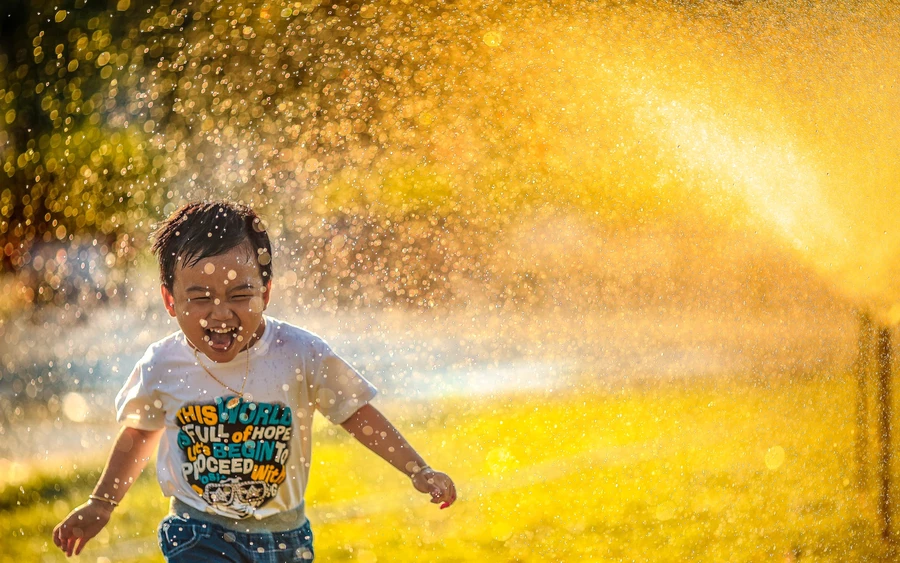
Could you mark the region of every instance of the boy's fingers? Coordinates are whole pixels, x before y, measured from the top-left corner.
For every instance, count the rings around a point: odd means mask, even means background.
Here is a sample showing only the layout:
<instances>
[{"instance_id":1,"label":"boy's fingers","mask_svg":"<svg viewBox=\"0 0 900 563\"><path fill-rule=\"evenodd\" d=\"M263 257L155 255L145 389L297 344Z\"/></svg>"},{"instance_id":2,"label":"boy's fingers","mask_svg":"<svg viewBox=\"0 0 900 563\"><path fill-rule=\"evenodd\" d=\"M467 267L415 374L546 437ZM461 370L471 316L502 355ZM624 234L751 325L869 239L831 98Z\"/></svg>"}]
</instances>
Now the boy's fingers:
<instances>
[{"instance_id":1,"label":"boy's fingers","mask_svg":"<svg viewBox=\"0 0 900 563\"><path fill-rule=\"evenodd\" d=\"M75 549L75 556L80 555L80 554L84 547L87 542L87 539L83 537L77 539L77 545Z\"/></svg>"},{"instance_id":2,"label":"boy's fingers","mask_svg":"<svg viewBox=\"0 0 900 563\"><path fill-rule=\"evenodd\" d=\"M456 498L455 494L451 494L449 498L442 503L440 507L442 509L448 508L450 506L455 502Z\"/></svg>"},{"instance_id":3,"label":"boy's fingers","mask_svg":"<svg viewBox=\"0 0 900 563\"><path fill-rule=\"evenodd\" d=\"M437 482L431 492L432 496L432 503L442 503L452 502L452 500L455 496L455 491L452 484L453 483L442 482L438 483Z\"/></svg>"},{"instance_id":4,"label":"boy's fingers","mask_svg":"<svg viewBox=\"0 0 900 563\"><path fill-rule=\"evenodd\" d=\"M456 492L455 487L452 483L448 490L449 494L449 498L441 507L442 509L448 507L454 503L457 497L457 493Z\"/></svg>"},{"instance_id":5,"label":"boy's fingers","mask_svg":"<svg viewBox=\"0 0 900 563\"><path fill-rule=\"evenodd\" d=\"M455 498L456 494L455 486L453 482L448 478L444 484L444 489L450 498Z\"/></svg>"},{"instance_id":6,"label":"boy's fingers","mask_svg":"<svg viewBox=\"0 0 900 563\"><path fill-rule=\"evenodd\" d=\"M72 527L69 533L65 539L66 548L65 550L68 557L69 557L80 552L79 544L82 543L83 531L77 527Z\"/></svg>"},{"instance_id":7,"label":"boy's fingers","mask_svg":"<svg viewBox=\"0 0 900 563\"><path fill-rule=\"evenodd\" d=\"M451 482L448 487L449 499L442 504L440 508L444 509L452 505L456 501L457 497L457 493L455 487L455 485Z\"/></svg>"},{"instance_id":8,"label":"boy's fingers","mask_svg":"<svg viewBox=\"0 0 900 563\"><path fill-rule=\"evenodd\" d=\"M431 497L430 502L434 504L440 504L442 509L448 507L455 502L457 495L454 483L445 475L439 473L427 480L428 487L428 492Z\"/></svg>"}]
</instances>

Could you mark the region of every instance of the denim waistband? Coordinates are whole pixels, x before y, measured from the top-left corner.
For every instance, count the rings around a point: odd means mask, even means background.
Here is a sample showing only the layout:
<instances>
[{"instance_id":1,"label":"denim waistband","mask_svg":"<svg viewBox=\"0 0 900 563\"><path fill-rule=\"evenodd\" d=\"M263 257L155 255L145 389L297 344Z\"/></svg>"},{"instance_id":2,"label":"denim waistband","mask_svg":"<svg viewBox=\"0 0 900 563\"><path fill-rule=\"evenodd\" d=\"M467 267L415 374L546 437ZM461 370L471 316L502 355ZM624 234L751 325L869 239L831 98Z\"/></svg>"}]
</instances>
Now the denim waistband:
<instances>
[{"instance_id":1,"label":"denim waistband","mask_svg":"<svg viewBox=\"0 0 900 563\"><path fill-rule=\"evenodd\" d=\"M302 526L307 522L304 507L305 503L301 503L298 507L263 518L256 518L252 516L244 519L237 519L206 512L193 507L173 496L170 500L170 513L179 516L217 524L229 530L246 533L269 532L283 532L293 530Z\"/></svg>"}]
</instances>

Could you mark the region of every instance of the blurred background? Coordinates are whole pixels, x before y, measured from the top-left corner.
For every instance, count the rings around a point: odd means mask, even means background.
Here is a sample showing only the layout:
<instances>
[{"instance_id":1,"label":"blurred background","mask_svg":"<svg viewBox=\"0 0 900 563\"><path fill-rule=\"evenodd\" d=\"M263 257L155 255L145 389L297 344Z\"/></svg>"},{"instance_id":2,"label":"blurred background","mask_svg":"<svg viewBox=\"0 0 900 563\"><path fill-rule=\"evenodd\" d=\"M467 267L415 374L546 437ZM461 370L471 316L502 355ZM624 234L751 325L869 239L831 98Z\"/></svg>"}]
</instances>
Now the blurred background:
<instances>
[{"instance_id":1,"label":"blurred background","mask_svg":"<svg viewBox=\"0 0 900 563\"><path fill-rule=\"evenodd\" d=\"M463 502L437 515L323 424L322 465L314 470L309 502L321 559L362 561L879 560L892 557L891 505L876 502L894 489L878 417L892 396L875 385L871 327L890 335L900 316L899 125L900 13L892 2L475 1L15 0L0 7L0 487L0 537L11 546L0 558L27 555L55 562L48 531L92 486L115 431L112 398L147 345L177 329L161 306L149 237L156 223L188 201L222 197L254 206L264 218L275 246L272 315L309 328L324 337L382 391L378 403L459 481ZM154 509L147 516L128 512L84 553L87 559L158 561L153 529L166 508L150 476L133 493Z\"/></svg>"}]
</instances>

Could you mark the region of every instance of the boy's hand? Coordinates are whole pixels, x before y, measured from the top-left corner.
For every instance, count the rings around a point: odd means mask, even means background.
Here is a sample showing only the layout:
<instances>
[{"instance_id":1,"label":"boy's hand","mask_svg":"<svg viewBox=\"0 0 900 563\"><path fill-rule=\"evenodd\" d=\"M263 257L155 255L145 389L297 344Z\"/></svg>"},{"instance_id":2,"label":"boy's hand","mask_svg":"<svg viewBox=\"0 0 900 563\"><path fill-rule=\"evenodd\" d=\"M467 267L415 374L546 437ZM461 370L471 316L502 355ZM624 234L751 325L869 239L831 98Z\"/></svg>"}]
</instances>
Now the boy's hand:
<instances>
[{"instance_id":1,"label":"boy's hand","mask_svg":"<svg viewBox=\"0 0 900 563\"><path fill-rule=\"evenodd\" d=\"M431 494L431 502L436 504L441 503L441 509L447 508L455 502L457 496L455 486L449 476L444 473L435 471L427 467L411 476L412 483L419 492Z\"/></svg>"},{"instance_id":2,"label":"boy's hand","mask_svg":"<svg viewBox=\"0 0 900 563\"><path fill-rule=\"evenodd\" d=\"M88 501L71 512L53 531L53 539L56 546L66 553L67 557L80 554L84 546L88 541L99 533L109 520L114 507L108 503L93 501Z\"/></svg>"}]
</instances>

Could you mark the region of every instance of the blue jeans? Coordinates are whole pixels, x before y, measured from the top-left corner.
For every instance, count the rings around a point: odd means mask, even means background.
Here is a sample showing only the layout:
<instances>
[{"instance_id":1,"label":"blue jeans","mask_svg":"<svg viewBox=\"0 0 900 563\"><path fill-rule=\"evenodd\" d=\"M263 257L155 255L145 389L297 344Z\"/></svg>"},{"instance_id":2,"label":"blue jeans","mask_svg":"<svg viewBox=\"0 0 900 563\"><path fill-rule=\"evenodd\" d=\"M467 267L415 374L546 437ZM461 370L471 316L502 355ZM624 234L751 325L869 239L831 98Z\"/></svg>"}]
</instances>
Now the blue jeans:
<instances>
[{"instance_id":1,"label":"blue jeans","mask_svg":"<svg viewBox=\"0 0 900 563\"><path fill-rule=\"evenodd\" d=\"M167 563L203 563L214 562L243 563L309 563L314 559L312 532L308 521L299 528L283 532L264 532L248 533L230 530L218 524L199 520L195 518L187 519L174 515L169 515L161 522L158 533L160 546Z\"/></svg>"}]
</instances>

